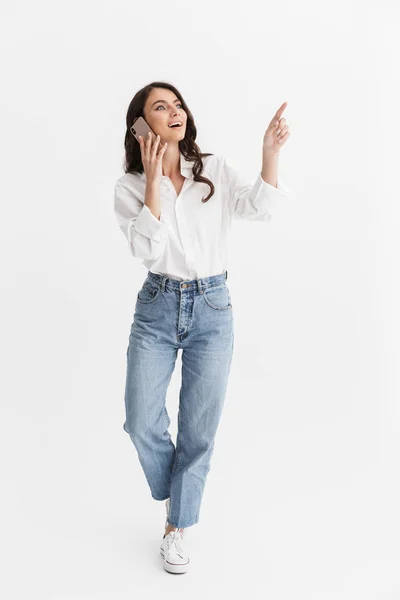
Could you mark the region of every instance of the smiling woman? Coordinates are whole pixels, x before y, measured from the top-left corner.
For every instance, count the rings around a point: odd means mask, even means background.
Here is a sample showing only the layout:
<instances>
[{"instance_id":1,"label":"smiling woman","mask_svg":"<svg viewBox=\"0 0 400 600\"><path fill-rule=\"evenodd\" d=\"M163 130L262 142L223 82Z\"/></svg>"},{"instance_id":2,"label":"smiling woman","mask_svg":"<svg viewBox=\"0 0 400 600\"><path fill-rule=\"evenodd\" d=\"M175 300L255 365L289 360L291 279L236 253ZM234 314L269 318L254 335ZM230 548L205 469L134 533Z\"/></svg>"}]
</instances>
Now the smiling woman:
<instances>
[{"instance_id":1,"label":"smiling woman","mask_svg":"<svg viewBox=\"0 0 400 600\"><path fill-rule=\"evenodd\" d=\"M168 83L156 81L146 86L137 92L130 103L126 116L125 153L124 169L126 173L144 173L141 146L129 130L137 117L143 117L155 135L159 135L159 141L160 145L167 143L168 147L162 159L162 166L164 173L171 177L180 175L180 153L184 156L186 160L193 163L193 181L204 182L209 188L209 194L202 198L202 202L208 202L214 193L214 186L211 180L203 175L203 158L209 156L209 153L202 153L196 142L197 132L193 116L184 99L175 86ZM175 123L180 123L180 126L170 126Z\"/></svg>"},{"instance_id":2,"label":"smiling woman","mask_svg":"<svg viewBox=\"0 0 400 600\"><path fill-rule=\"evenodd\" d=\"M225 400L234 346L233 302L227 284L229 235L233 218L268 223L278 206L290 195L278 175L276 187L265 180L260 171L254 181L249 181L221 155L201 153L195 141L197 133L193 116L178 90L170 84L155 81L138 92L130 103L126 118L125 153L125 174L116 181L114 199L115 215L133 256L141 259L148 272L137 296L126 356L125 404L126 418L123 427L135 447L153 499L166 502L167 519L159 550L166 570L175 573L187 572L190 560L183 546L183 529L198 523L204 489ZM175 446L168 430L171 421L166 406L166 396L179 349L182 350L182 382L179 397L178 432ZM150 127L149 136L138 141L129 129L140 115ZM275 134L266 141L275 143Z\"/></svg>"}]
</instances>

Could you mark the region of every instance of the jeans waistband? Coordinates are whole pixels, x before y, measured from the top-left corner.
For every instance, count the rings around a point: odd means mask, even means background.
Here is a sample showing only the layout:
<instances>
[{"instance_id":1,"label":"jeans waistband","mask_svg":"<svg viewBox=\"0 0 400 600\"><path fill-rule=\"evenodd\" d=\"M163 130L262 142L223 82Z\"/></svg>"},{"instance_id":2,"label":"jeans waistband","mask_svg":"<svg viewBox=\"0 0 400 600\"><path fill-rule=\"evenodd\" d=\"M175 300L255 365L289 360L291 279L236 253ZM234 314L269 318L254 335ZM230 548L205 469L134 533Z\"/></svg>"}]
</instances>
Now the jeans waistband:
<instances>
[{"instance_id":1,"label":"jeans waistband","mask_svg":"<svg viewBox=\"0 0 400 600\"><path fill-rule=\"evenodd\" d=\"M147 279L149 279L159 286L164 291L166 284L170 288L177 290L185 290L202 292L202 290L219 285L226 282L227 276L227 269L223 273L207 277L185 281L180 281L166 276L148 271Z\"/></svg>"}]
</instances>

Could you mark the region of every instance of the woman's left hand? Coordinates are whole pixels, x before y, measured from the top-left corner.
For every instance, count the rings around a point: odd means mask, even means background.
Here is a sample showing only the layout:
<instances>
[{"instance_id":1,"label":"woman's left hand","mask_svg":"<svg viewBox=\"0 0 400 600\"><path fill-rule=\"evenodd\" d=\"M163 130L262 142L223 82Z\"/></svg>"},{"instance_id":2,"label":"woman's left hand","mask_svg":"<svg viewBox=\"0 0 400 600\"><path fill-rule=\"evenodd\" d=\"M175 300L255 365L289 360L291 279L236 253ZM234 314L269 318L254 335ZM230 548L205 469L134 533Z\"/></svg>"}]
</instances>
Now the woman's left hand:
<instances>
[{"instance_id":1,"label":"woman's left hand","mask_svg":"<svg viewBox=\"0 0 400 600\"><path fill-rule=\"evenodd\" d=\"M272 155L278 153L286 142L290 135L289 127L286 122L285 118L280 118L287 105L285 101L278 110L271 121L264 135L263 142L263 153Z\"/></svg>"}]
</instances>

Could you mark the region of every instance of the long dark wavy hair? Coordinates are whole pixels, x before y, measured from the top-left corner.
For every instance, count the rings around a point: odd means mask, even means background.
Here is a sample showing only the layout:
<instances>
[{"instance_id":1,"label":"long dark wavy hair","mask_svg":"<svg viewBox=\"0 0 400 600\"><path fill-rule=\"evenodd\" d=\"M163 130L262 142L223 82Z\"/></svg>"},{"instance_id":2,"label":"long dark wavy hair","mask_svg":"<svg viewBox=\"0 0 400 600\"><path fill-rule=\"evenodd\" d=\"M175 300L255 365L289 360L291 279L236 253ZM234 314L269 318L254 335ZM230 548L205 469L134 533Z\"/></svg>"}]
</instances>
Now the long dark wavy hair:
<instances>
[{"instance_id":1,"label":"long dark wavy hair","mask_svg":"<svg viewBox=\"0 0 400 600\"><path fill-rule=\"evenodd\" d=\"M203 168L203 163L202 158L211 155L211 153L201 153L199 147L195 141L197 135L197 131L192 114L182 96L174 86L165 82L155 81L145 86L136 93L129 105L126 117L126 131L124 144L125 148L125 158L123 166L125 173L133 173L137 172L141 174L145 171L142 163L140 145L130 130L136 118L140 116L144 118L144 106L148 96L152 89L157 88L162 88L167 89L175 93L187 115L187 123L184 139L178 142L180 150L186 159L190 161L194 161L193 170L194 181L203 182L210 186L210 192L206 198L202 198L202 202L206 202L211 198L214 193L215 189L212 181L201 175Z\"/></svg>"}]
</instances>

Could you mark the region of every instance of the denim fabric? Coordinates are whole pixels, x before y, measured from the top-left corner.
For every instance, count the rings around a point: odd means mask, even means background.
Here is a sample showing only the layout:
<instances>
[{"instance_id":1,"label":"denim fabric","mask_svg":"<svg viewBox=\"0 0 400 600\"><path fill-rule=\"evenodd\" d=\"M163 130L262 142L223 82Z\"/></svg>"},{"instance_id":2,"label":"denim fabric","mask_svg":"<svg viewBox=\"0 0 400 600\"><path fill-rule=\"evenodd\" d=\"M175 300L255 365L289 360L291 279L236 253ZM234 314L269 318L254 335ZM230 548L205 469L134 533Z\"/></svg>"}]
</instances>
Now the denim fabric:
<instances>
[{"instance_id":1,"label":"denim fabric","mask_svg":"<svg viewBox=\"0 0 400 600\"><path fill-rule=\"evenodd\" d=\"M190 281L180 281L149 271L138 294L127 349L127 363L125 397L126 418L123 427L130 437L135 447L153 498L160 501L170 497L170 512L168 521L172 526L185 528L198 523L201 502L225 397L234 344L233 314L230 293L226 283L227 271L221 274ZM166 408L166 394L179 349L182 349L182 366L178 416L178 432L175 447L168 430L171 421Z\"/></svg>"}]
</instances>

